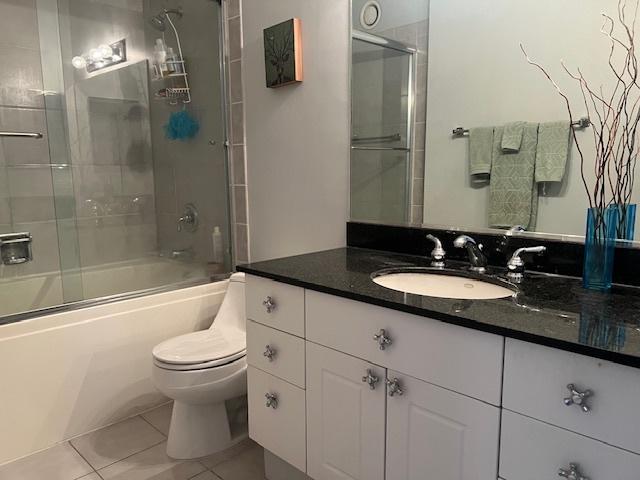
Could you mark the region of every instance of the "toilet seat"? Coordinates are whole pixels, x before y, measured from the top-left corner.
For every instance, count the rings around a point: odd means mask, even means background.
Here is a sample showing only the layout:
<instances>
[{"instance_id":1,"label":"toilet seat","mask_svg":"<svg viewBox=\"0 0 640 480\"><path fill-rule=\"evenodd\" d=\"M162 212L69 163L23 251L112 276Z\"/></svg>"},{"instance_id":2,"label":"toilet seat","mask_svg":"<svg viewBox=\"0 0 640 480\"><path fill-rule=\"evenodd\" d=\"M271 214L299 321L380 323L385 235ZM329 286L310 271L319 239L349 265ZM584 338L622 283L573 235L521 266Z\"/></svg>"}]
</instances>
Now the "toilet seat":
<instances>
[{"instance_id":1,"label":"toilet seat","mask_svg":"<svg viewBox=\"0 0 640 480\"><path fill-rule=\"evenodd\" d=\"M170 339L157 345L153 350L154 363L160 368L179 371L204 369L216 367L233 362L246 355L246 332L232 327L217 328L213 327L207 330L190 333Z\"/></svg>"}]
</instances>

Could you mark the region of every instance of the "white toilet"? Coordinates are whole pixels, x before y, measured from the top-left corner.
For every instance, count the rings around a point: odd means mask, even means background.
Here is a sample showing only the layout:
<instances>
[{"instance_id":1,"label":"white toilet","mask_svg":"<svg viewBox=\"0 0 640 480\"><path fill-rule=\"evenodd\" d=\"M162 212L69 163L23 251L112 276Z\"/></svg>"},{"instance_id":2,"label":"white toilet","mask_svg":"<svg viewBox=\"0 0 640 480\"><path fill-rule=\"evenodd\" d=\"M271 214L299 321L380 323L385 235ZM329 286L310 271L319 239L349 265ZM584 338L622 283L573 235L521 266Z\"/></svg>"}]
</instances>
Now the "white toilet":
<instances>
[{"instance_id":1,"label":"white toilet","mask_svg":"<svg viewBox=\"0 0 640 480\"><path fill-rule=\"evenodd\" d=\"M243 273L236 273L231 276L225 297L212 325L209 329L179 336L160 343L153 350L154 363L153 378L157 388L174 402L166 453L171 457L179 459L196 458L220 451L245 438L247 434L233 437L225 402L246 394L247 388L245 297L245 279Z\"/></svg>"}]
</instances>

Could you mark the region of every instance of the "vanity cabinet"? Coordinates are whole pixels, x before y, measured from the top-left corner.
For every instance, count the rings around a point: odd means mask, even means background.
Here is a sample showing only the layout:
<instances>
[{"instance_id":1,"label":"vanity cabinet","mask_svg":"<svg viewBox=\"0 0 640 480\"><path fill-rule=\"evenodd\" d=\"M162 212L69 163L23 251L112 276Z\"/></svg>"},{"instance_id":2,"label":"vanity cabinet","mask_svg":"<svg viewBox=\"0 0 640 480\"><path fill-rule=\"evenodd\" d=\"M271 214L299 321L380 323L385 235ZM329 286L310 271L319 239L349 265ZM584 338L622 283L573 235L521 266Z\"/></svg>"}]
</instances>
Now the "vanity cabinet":
<instances>
[{"instance_id":1,"label":"vanity cabinet","mask_svg":"<svg viewBox=\"0 0 640 480\"><path fill-rule=\"evenodd\" d=\"M602 480L638 480L640 476L640 370L569 352L504 337L248 275L247 280L247 332L250 436L264 447L316 480L535 480L555 478Z\"/></svg>"},{"instance_id":2,"label":"vanity cabinet","mask_svg":"<svg viewBox=\"0 0 640 480\"><path fill-rule=\"evenodd\" d=\"M316 480L407 480L417 478L450 480L484 480L497 478L502 366L504 338L497 336L305 289L300 313L300 288L283 288L278 282L249 276L247 280L249 391L249 431L254 440ZM305 407L304 420L300 419L302 402ZM307 439L300 444L303 427Z\"/></svg>"}]
</instances>

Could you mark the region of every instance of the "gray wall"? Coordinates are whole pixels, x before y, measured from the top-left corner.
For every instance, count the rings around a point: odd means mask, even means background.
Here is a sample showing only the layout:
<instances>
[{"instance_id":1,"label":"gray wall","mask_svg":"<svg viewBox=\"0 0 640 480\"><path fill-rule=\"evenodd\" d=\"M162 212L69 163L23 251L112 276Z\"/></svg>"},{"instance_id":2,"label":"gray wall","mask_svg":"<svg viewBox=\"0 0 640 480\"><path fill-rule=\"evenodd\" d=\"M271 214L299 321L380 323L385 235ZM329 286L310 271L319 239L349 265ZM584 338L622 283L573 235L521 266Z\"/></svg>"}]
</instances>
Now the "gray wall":
<instances>
[{"instance_id":1,"label":"gray wall","mask_svg":"<svg viewBox=\"0 0 640 480\"><path fill-rule=\"evenodd\" d=\"M255 261L345 245L345 225L348 213L349 115L349 3L342 0L269 0L243 0L243 61L245 92L245 104L251 260ZM304 83L275 89L265 88L263 29L293 17L302 19L304 67Z\"/></svg>"}]
</instances>

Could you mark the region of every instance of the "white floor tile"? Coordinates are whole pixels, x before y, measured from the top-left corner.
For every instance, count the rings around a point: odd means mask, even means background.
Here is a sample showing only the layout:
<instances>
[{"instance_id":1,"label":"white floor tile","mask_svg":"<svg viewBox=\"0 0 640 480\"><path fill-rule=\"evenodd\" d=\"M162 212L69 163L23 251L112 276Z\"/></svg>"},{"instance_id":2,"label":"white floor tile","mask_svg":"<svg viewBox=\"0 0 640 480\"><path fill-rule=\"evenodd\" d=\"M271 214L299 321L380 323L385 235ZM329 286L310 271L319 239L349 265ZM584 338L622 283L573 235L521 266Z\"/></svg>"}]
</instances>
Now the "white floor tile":
<instances>
[{"instance_id":1,"label":"white floor tile","mask_svg":"<svg viewBox=\"0 0 640 480\"><path fill-rule=\"evenodd\" d=\"M222 480L221 478L209 471L205 471L191 478L190 480Z\"/></svg>"},{"instance_id":2,"label":"white floor tile","mask_svg":"<svg viewBox=\"0 0 640 480\"><path fill-rule=\"evenodd\" d=\"M172 412L173 404L172 402L149 411L141 414L142 417L157 429L165 435L168 435Z\"/></svg>"},{"instance_id":3,"label":"white floor tile","mask_svg":"<svg viewBox=\"0 0 640 480\"><path fill-rule=\"evenodd\" d=\"M82 477L77 480L102 480L98 474L94 472L88 475Z\"/></svg>"},{"instance_id":4,"label":"white floor tile","mask_svg":"<svg viewBox=\"0 0 640 480\"><path fill-rule=\"evenodd\" d=\"M256 443L249 439L247 439L226 450L199 459L199 461L205 465L208 469L212 469L215 466L223 462L227 461L243 452L256 447Z\"/></svg>"},{"instance_id":5,"label":"white floor tile","mask_svg":"<svg viewBox=\"0 0 640 480\"><path fill-rule=\"evenodd\" d=\"M224 480L264 480L265 476L264 467L264 450L257 445L255 445L236 456L212 468L212 471Z\"/></svg>"},{"instance_id":6,"label":"white floor tile","mask_svg":"<svg viewBox=\"0 0 640 480\"><path fill-rule=\"evenodd\" d=\"M148 423L140 417L135 417L74 439L70 442L95 470L100 469L148 448L165 440L164 436Z\"/></svg>"},{"instance_id":7,"label":"white floor tile","mask_svg":"<svg viewBox=\"0 0 640 480\"><path fill-rule=\"evenodd\" d=\"M200 463L196 461L182 461L172 459L166 455L166 441L153 447L125 459L98 471L103 480L187 480L204 471L205 467Z\"/></svg>"},{"instance_id":8,"label":"white floor tile","mask_svg":"<svg viewBox=\"0 0 640 480\"><path fill-rule=\"evenodd\" d=\"M93 471L90 465L76 452L72 446L67 443L62 443L51 448L0 467L0 480L75 480Z\"/></svg>"}]
</instances>

